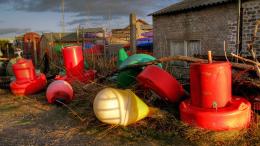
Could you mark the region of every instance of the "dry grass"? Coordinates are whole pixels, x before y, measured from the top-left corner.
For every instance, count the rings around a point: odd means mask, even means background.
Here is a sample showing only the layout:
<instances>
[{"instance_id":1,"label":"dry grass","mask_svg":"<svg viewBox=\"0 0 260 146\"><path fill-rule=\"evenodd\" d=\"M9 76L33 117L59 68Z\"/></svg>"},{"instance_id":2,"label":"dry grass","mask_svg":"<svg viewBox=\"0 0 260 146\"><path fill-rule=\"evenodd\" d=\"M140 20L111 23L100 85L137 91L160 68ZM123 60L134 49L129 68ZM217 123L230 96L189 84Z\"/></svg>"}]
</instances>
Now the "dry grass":
<instances>
[{"instance_id":1,"label":"dry grass","mask_svg":"<svg viewBox=\"0 0 260 146\"><path fill-rule=\"evenodd\" d=\"M183 124L179 118L178 104L170 104L159 99L157 95L150 91L141 89L138 85L131 86L131 89L150 106L157 108L156 112L152 115L142 120L135 124L125 127L107 125L102 123L97 120L94 114L92 105L95 97L98 92L104 88L109 87L116 87L116 83L110 80L98 80L86 85L80 82L75 82L72 84L75 94L75 100L67 105L82 118L80 119L66 107L59 107L52 105L48 105L45 99L44 92L28 97L15 97L6 92L1 95L0 100L0 143L6 145L260 145L260 123L255 122L260 120L260 116L255 114L250 128L245 130L237 131L214 132L196 128ZM112 61L98 56L93 62L89 62L90 67L97 70L99 74L98 77L108 76L115 68L116 64ZM171 69L166 65L169 71ZM20 131L16 134L13 134L17 131Z\"/></svg>"},{"instance_id":2,"label":"dry grass","mask_svg":"<svg viewBox=\"0 0 260 146\"><path fill-rule=\"evenodd\" d=\"M154 115L143 120L133 125L126 127L111 126L103 124L96 120L95 116L93 113L92 104L95 96L105 85L100 85L95 83L93 83L84 87L83 90L76 92L79 93L85 93L70 105L82 115L85 115L86 119L84 122L85 127L80 130L87 133L92 130L96 131L97 139L101 139L105 137L119 137L123 138L127 142L132 141L136 141L148 139L159 141L161 145L184 144L207 145L253 145L259 143L260 141L259 123L252 122L251 128L239 131L235 131L213 132L209 131L188 126L180 122L178 112L178 104L168 104L163 101L159 100L157 96L150 91L137 89L137 87L132 89L148 104L153 107L157 107L159 110ZM255 115L259 122L259 115L255 114ZM111 85L106 85L107 86L114 86L113 84Z\"/></svg>"}]
</instances>

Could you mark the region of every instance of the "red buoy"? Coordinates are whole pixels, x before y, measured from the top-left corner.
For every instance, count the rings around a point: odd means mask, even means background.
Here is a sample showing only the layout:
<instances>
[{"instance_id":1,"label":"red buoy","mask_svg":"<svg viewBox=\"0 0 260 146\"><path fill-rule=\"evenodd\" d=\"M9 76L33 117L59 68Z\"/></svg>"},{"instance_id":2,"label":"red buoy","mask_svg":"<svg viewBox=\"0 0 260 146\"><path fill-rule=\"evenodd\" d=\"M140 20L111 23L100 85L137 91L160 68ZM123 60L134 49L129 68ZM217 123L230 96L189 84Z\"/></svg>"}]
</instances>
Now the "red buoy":
<instances>
[{"instance_id":1,"label":"red buoy","mask_svg":"<svg viewBox=\"0 0 260 146\"><path fill-rule=\"evenodd\" d=\"M46 93L47 101L50 103L55 103L56 101L57 100L61 100L67 102L71 102L69 101L73 100L73 90L71 86L68 82L61 80L57 80L59 81L55 81L50 84L47 89Z\"/></svg>"},{"instance_id":2,"label":"red buoy","mask_svg":"<svg viewBox=\"0 0 260 146\"><path fill-rule=\"evenodd\" d=\"M69 47L64 47L62 50L64 60L64 64L66 71L67 76L70 77L76 77L80 75L84 72L84 61L82 53L82 47L80 46L67 46Z\"/></svg>"},{"instance_id":3,"label":"red buoy","mask_svg":"<svg viewBox=\"0 0 260 146\"><path fill-rule=\"evenodd\" d=\"M18 60L17 63L13 64L12 69L13 67L14 74L16 78L16 82L19 83L23 83L28 81L29 80L34 80L36 77L35 71L32 61L30 60L22 59L22 58Z\"/></svg>"},{"instance_id":4,"label":"red buoy","mask_svg":"<svg viewBox=\"0 0 260 146\"><path fill-rule=\"evenodd\" d=\"M189 100L184 101L180 105L180 114L181 120L188 124L198 127L202 128L216 131L241 129L246 128L249 126L251 119L251 103L246 100L242 98L238 97L234 97L234 99L229 102L226 107L214 109L215 108L205 108L199 107L192 105L191 101Z\"/></svg>"},{"instance_id":5,"label":"red buoy","mask_svg":"<svg viewBox=\"0 0 260 146\"><path fill-rule=\"evenodd\" d=\"M232 96L231 85L231 64L227 62L219 62L215 63L210 63L212 64L204 63L197 63L191 64L190 69L190 83L191 97L192 105L199 107L210 108L216 108L225 107L227 103L231 100Z\"/></svg>"},{"instance_id":6,"label":"red buoy","mask_svg":"<svg viewBox=\"0 0 260 146\"><path fill-rule=\"evenodd\" d=\"M64 60L64 64L66 71L66 75L64 76L57 76L56 79L59 80L65 80L69 82L72 82L76 80L86 83L87 83L92 80L94 80L96 71L94 70L89 70L85 71L84 68L84 61L83 57L82 48L81 46L67 46L69 47L64 47L62 50Z\"/></svg>"},{"instance_id":7,"label":"red buoy","mask_svg":"<svg viewBox=\"0 0 260 146\"><path fill-rule=\"evenodd\" d=\"M211 57L209 57L209 64L204 63L198 64L198 63L190 65L190 77L191 99L184 100L180 105L180 112L181 120L186 123L191 125L210 130L217 131L224 130L241 129L246 128L250 124L251 116L251 104L246 100L242 98L238 97L232 97L231 90L231 67L230 63L222 62L218 62L212 63Z\"/></svg>"},{"instance_id":8,"label":"red buoy","mask_svg":"<svg viewBox=\"0 0 260 146\"><path fill-rule=\"evenodd\" d=\"M184 91L181 84L170 74L159 67L154 65L149 65L151 66L147 66L137 77L138 82L143 86L151 89L156 93L162 98L171 102L175 102L180 100L181 97L185 95Z\"/></svg>"},{"instance_id":9,"label":"red buoy","mask_svg":"<svg viewBox=\"0 0 260 146\"><path fill-rule=\"evenodd\" d=\"M31 60L22 59L21 57L12 67L13 67L14 74L16 78L17 79L10 83L11 90L13 94L22 96L24 95L28 95L33 94L40 91L41 90L46 87L47 81L45 75L40 73L41 74L36 75L34 67Z\"/></svg>"}]
</instances>

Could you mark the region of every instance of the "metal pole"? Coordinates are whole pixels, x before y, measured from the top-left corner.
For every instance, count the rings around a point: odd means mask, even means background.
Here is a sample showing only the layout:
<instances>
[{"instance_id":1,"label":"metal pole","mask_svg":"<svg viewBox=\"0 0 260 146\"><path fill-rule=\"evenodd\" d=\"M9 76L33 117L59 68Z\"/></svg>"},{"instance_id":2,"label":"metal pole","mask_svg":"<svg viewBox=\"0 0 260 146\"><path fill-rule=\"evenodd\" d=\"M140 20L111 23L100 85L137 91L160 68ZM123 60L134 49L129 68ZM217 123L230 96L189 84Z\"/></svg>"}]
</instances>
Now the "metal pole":
<instances>
[{"instance_id":1,"label":"metal pole","mask_svg":"<svg viewBox=\"0 0 260 146\"><path fill-rule=\"evenodd\" d=\"M135 54L136 54L136 14L132 13L130 15L130 48L132 49L132 53Z\"/></svg>"},{"instance_id":2,"label":"metal pole","mask_svg":"<svg viewBox=\"0 0 260 146\"><path fill-rule=\"evenodd\" d=\"M241 0L238 0L238 11L237 26L237 38L236 43L237 41L236 48L236 55L240 55L239 54L241 50L240 45L241 47L241 41L240 43L241 39L240 40L241 35L240 37L241 31L240 33L241 29Z\"/></svg>"}]
</instances>

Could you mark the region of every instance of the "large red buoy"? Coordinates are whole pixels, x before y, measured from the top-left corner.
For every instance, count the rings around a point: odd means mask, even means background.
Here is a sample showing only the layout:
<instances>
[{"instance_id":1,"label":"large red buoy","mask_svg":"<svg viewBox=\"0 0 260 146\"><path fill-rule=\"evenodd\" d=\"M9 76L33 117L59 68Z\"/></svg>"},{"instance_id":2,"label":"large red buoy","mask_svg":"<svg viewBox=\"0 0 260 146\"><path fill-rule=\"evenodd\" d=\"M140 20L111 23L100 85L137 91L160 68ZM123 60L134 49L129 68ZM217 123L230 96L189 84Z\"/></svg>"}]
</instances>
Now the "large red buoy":
<instances>
[{"instance_id":1,"label":"large red buoy","mask_svg":"<svg viewBox=\"0 0 260 146\"><path fill-rule=\"evenodd\" d=\"M181 97L185 95L184 89L183 89L181 84L170 74L159 67L154 65L149 65L151 66L147 66L137 77L138 82L143 86L151 89L156 93L162 98L171 102L175 102L180 100Z\"/></svg>"},{"instance_id":2,"label":"large red buoy","mask_svg":"<svg viewBox=\"0 0 260 146\"><path fill-rule=\"evenodd\" d=\"M219 62L215 63L210 63L212 64L204 63L199 63L191 64L190 69L190 80L191 100L193 105L198 107L211 108L215 107L219 108L221 107L225 107L227 103L231 100L232 96L231 85L231 64L227 62Z\"/></svg>"},{"instance_id":3,"label":"large red buoy","mask_svg":"<svg viewBox=\"0 0 260 146\"><path fill-rule=\"evenodd\" d=\"M71 85L67 82L62 80L57 80L59 81L55 81L50 84L47 89L46 94L47 99L49 103L55 103L57 99L58 100L61 100L63 102L71 102L69 101L73 100L73 90Z\"/></svg>"},{"instance_id":4,"label":"large red buoy","mask_svg":"<svg viewBox=\"0 0 260 146\"><path fill-rule=\"evenodd\" d=\"M16 95L28 95L33 94L41 90L46 87L47 81L45 75L40 73L41 74L36 75L34 67L31 60L28 60L21 58L12 66L13 68L14 74L16 78L17 79L10 83L11 91Z\"/></svg>"},{"instance_id":5,"label":"large red buoy","mask_svg":"<svg viewBox=\"0 0 260 146\"><path fill-rule=\"evenodd\" d=\"M191 99L184 100L180 105L180 116L182 121L186 123L197 127L204 128L209 130L218 131L223 130L242 129L248 127L250 123L251 117L251 104L246 100L242 98L238 97L232 97L231 89L231 64L226 62L216 62L212 63L211 52L209 52L209 63L201 63L191 64L190 69L190 77Z\"/></svg>"},{"instance_id":6,"label":"large red buoy","mask_svg":"<svg viewBox=\"0 0 260 146\"><path fill-rule=\"evenodd\" d=\"M92 80L94 80L96 71L94 70L89 70L85 71L84 68L84 61L83 57L82 48L81 46L67 46L69 47L64 47L62 50L64 60L64 64L66 71L66 76L57 76L56 79L59 80L65 80L69 82L71 82L77 80L81 81L82 82L87 83Z\"/></svg>"}]
</instances>

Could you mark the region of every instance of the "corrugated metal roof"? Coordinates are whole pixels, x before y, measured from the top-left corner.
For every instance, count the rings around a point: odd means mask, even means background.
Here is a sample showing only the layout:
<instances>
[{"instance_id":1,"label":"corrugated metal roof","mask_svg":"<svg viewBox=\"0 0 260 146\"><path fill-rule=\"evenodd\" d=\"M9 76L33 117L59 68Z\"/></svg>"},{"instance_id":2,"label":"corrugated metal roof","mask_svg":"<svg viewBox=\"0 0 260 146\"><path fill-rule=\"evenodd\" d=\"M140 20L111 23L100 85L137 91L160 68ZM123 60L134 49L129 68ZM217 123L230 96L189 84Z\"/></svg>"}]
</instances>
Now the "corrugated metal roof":
<instances>
[{"instance_id":1,"label":"corrugated metal roof","mask_svg":"<svg viewBox=\"0 0 260 146\"><path fill-rule=\"evenodd\" d=\"M197 8L201 8L210 6L217 5L234 1L237 1L235 0L184 0L184 1L177 3L176 3L165 8L150 14L149 15L149 16L153 15L152 16L168 14L176 12L180 12L188 10L191 10Z\"/></svg>"}]
</instances>

